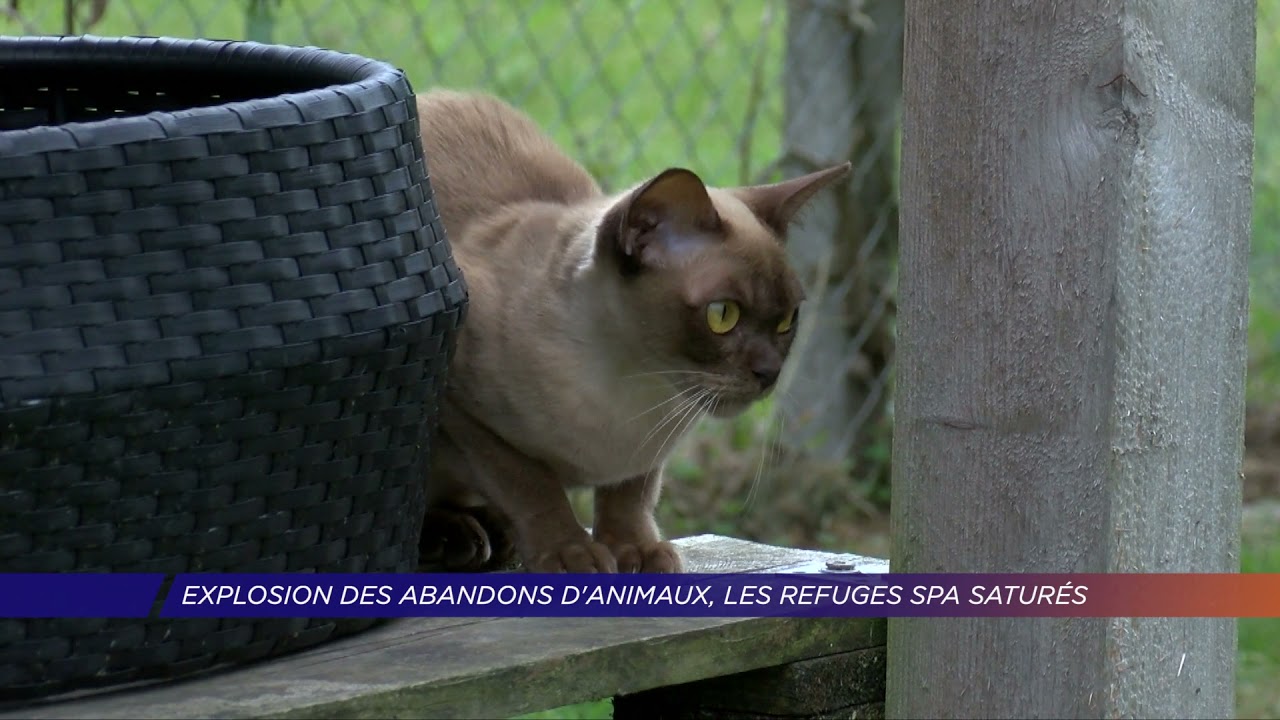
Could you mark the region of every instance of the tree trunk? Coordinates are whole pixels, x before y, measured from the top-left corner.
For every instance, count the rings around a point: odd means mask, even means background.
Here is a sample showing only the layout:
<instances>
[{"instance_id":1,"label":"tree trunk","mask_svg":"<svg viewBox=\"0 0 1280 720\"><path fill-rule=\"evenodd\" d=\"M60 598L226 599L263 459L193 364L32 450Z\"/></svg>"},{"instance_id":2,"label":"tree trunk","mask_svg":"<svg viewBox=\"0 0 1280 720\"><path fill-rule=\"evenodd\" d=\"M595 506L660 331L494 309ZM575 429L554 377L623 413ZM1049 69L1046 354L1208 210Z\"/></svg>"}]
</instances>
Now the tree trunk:
<instances>
[{"instance_id":1,"label":"tree trunk","mask_svg":"<svg viewBox=\"0 0 1280 720\"><path fill-rule=\"evenodd\" d=\"M794 447L807 447L823 460L851 458L886 405L892 356L892 262L897 250L897 222L895 142L901 94L902 0L793 0L789 2L785 75L787 114L782 169L789 177L850 160L854 164L850 179L817 196L789 237L790 254L809 290L799 337L778 396L786 399L786 440Z\"/></svg>"},{"instance_id":2,"label":"tree trunk","mask_svg":"<svg viewBox=\"0 0 1280 720\"><path fill-rule=\"evenodd\" d=\"M1251 199L1255 3L1251 0L1066 0L1024 3L910 1L906 9L901 250L892 491L893 571L907 572L1237 572ZM900 619L890 620L887 715L900 717L1233 717L1235 626L1234 619Z\"/></svg>"}]
</instances>

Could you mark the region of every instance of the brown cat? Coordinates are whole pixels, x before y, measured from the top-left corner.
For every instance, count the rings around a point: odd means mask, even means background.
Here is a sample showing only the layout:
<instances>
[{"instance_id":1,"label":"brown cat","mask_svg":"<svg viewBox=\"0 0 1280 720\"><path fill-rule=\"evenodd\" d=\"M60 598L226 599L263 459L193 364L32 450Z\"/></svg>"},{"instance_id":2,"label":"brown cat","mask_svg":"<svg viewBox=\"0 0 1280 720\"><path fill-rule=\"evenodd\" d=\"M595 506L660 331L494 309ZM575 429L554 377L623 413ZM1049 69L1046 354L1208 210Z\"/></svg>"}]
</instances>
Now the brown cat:
<instances>
[{"instance_id":1,"label":"brown cat","mask_svg":"<svg viewBox=\"0 0 1280 720\"><path fill-rule=\"evenodd\" d=\"M489 95L434 90L418 98L423 143L436 202L470 292L468 315L459 337L428 475L429 512L423 535L423 559L456 570L499 568L515 552L529 571L679 572L682 560L673 545L663 541L653 518L665 460L678 438L705 414L730 418L770 391L792 344L803 289L786 260L782 239L792 218L814 193L848 173L848 163L778 184L727 189L709 188L690 170L672 168L613 197L603 194L593 177L567 156L524 114ZM565 488L584 485L594 488L593 536L575 519Z\"/></svg>"}]
</instances>

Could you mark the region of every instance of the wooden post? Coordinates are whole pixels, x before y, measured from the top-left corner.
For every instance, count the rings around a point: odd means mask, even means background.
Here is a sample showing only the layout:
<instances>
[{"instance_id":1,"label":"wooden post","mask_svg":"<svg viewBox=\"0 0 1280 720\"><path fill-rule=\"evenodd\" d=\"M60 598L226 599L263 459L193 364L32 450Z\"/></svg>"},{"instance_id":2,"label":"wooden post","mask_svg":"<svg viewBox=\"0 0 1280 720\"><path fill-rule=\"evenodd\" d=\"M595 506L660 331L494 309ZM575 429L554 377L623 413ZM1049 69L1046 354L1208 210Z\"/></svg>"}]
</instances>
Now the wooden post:
<instances>
[{"instance_id":1,"label":"wooden post","mask_svg":"<svg viewBox=\"0 0 1280 720\"><path fill-rule=\"evenodd\" d=\"M1255 0L1061 0L1054 2L945 2L909 0L906 19L899 315L892 514L894 571L1117 572L1232 572L1238 570L1248 245L1250 236ZM1233 717L1234 619L998 620L905 619L890 621L886 712L893 717Z\"/></svg>"}]
</instances>

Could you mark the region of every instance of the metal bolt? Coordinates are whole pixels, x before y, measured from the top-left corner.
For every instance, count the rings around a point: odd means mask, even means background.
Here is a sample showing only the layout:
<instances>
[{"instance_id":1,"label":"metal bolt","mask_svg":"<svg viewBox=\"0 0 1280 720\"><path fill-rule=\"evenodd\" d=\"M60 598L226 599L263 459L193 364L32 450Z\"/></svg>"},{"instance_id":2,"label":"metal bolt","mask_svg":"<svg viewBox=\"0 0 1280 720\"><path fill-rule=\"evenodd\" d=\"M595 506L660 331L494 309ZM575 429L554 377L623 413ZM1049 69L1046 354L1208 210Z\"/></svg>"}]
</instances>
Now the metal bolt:
<instances>
[{"instance_id":1,"label":"metal bolt","mask_svg":"<svg viewBox=\"0 0 1280 720\"><path fill-rule=\"evenodd\" d=\"M856 563L845 560L828 560L826 563L826 570L834 572L848 572L856 570Z\"/></svg>"}]
</instances>

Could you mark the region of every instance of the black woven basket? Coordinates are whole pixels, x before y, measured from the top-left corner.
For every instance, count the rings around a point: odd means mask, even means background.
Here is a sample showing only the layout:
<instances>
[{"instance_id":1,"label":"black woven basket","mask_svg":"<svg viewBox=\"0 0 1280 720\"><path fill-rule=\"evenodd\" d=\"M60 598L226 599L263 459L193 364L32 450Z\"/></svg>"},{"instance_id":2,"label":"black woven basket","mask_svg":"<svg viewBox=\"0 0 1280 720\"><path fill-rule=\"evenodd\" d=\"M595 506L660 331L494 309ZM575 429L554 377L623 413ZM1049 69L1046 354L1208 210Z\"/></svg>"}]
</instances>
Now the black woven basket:
<instances>
[{"instance_id":1,"label":"black woven basket","mask_svg":"<svg viewBox=\"0 0 1280 720\"><path fill-rule=\"evenodd\" d=\"M465 313L466 290L432 203L411 87L402 73L383 63L330 51L246 43L146 38L0 38L0 572L395 572L415 570L423 511L422 472L448 360ZM221 664L273 656L368 627L370 620L164 620L0 619L0 693L9 698L147 678L180 676Z\"/></svg>"}]
</instances>

